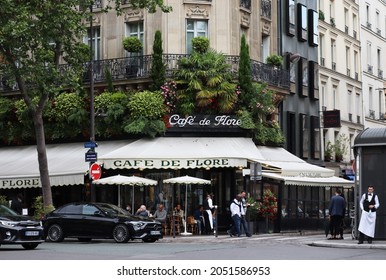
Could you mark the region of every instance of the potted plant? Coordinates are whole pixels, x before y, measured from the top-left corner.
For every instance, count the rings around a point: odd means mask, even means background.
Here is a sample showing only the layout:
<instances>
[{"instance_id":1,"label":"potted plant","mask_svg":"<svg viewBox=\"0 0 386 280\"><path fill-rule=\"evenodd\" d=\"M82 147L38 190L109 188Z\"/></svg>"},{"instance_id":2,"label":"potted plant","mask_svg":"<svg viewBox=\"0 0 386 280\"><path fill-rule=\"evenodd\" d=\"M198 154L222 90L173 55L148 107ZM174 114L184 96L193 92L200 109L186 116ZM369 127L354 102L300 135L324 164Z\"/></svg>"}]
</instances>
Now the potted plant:
<instances>
[{"instance_id":1,"label":"potted plant","mask_svg":"<svg viewBox=\"0 0 386 280\"><path fill-rule=\"evenodd\" d=\"M142 43L137 37L127 37L123 39L123 46L126 51L134 53L139 53L142 49L143 48Z\"/></svg>"},{"instance_id":2,"label":"potted plant","mask_svg":"<svg viewBox=\"0 0 386 280\"><path fill-rule=\"evenodd\" d=\"M282 56L275 54L273 54L271 55L266 58L266 62L269 66L270 65L277 67L281 67L283 63L283 60Z\"/></svg>"},{"instance_id":3,"label":"potted plant","mask_svg":"<svg viewBox=\"0 0 386 280\"><path fill-rule=\"evenodd\" d=\"M324 21L325 20L325 16L323 11L319 10L319 19Z\"/></svg>"},{"instance_id":4,"label":"potted plant","mask_svg":"<svg viewBox=\"0 0 386 280\"><path fill-rule=\"evenodd\" d=\"M344 156L347 152L348 144L348 139L346 135L344 134L340 134L336 140L334 146L333 144L335 156L336 163L342 161Z\"/></svg>"},{"instance_id":5,"label":"potted plant","mask_svg":"<svg viewBox=\"0 0 386 280\"><path fill-rule=\"evenodd\" d=\"M325 148L324 155L324 160L328 162L329 161L332 159L332 155L334 151L334 147L330 141L328 141Z\"/></svg>"},{"instance_id":6,"label":"potted plant","mask_svg":"<svg viewBox=\"0 0 386 280\"><path fill-rule=\"evenodd\" d=\"M127 58L128 60L128 64L126 67L126 72L127 76L131 77L135 77L138 75L139 71L138 72L140 65L140 59L138 56L138 52L139 54L143 48L142 43L137 37L127 37L123 39L123 46L126 51L130 53L137 53L137 55L134 55L134 57Z\"/></svg>"}]
</instances>

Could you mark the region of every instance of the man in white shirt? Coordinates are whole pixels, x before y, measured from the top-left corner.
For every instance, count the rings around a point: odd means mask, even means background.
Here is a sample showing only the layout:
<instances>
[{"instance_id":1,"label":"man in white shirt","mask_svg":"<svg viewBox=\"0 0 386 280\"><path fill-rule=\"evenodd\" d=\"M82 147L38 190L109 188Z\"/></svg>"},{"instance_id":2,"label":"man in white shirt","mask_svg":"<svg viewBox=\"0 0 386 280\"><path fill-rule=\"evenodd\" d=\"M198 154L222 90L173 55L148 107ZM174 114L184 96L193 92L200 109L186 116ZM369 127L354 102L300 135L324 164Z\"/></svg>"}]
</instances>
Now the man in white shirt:
<instances>
[{"instance_id":1,"label":"man in white shirt","mask_svg":"<svg viewBox=\"0 0 386 280\"><path fill-rule=\"evenodd\" d=\"M232 221L232 228L226 232L231 236L240 237L241 214L242 213L241 196L239 195L237 195L232 202L230 206L231 215Z\"/></svg>"},{"instance_id":2,"label":"man in white shirt","mask_svg":"<svg viewBox=\"0 0 386 280\"><path fill-rule=\"evenodd\" d=\"M359 204L362 211L361 217L358 229L359 233L359 239L358 244L363 244L364 239L364 235L366 235L369 244L371 244L374 237L376 220L376 211L380 205L378 197L374 192L374 188L371 184L368 187L368 192L364 193L362 196Z\"/></svg>"}]
</instances>

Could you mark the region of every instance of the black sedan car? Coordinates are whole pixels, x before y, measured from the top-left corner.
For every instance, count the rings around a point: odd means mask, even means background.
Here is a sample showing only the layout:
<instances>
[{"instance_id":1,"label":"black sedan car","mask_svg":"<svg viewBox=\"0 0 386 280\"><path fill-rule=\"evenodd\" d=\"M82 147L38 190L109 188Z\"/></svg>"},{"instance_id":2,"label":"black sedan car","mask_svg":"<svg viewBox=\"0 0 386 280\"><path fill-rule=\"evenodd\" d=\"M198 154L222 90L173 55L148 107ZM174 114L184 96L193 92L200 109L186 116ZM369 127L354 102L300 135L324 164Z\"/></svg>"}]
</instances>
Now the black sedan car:
<instances>
[{"instance_id":1,"label":"black sedan car","mask_svg":"<svg viewBox=\"0 0 386 280\"><path fill-rule=\"evenodd\" d=\"M7 244L20 245L27 249L35 249L40 243L44 242L44 233L43 228L41 222L34 219L28 216L23 216L18 214L9 208L3 205L0 205L0 244Z\"/></svg>"},{"instance_id":2,"label":"black sedan car","mask_svg":"<svg viewBox=\"0 0 386 280\"><path fill-rule=\"evenodd\" d=\"M67 237L73 237L86 242L92 239L113 239L118 243L124 243L136 239L141 239L145 242L153 242L163 238L163 235L161 223L150 219L131 215L126 211L114 205L105 203L71 203L60 207L48 214L42 219L45 235L48 241L56 242L60 242Z\"/></svg>"}]
</instances>

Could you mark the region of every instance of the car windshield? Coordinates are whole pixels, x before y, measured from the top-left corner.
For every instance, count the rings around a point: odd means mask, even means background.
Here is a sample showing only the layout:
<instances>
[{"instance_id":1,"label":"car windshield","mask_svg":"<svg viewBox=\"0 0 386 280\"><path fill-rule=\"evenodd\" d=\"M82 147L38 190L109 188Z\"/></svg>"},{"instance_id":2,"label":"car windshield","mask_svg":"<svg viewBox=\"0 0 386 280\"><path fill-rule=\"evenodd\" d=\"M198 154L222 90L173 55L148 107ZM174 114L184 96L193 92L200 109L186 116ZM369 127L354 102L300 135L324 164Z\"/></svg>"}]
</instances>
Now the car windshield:
<instances>
[{"instance_id":1,"label":"car windshield","mask_svg":"<svg viewBox=\"0 0 386 280\"><path fill-rule=\"evenodd\" d=\"M110 204L98 204L98 205L104 212L109 214L110 215L114 216L115 215L128 215L128 212L125 210L114 205Z\"/></svg>"},{"instance_id":2,"label":"car windshield","mask_svg":"<svg viewBox=\"0 0 386 280\"><path fill-rule=\"evenodd\" d=\"M0 216L17 216L18 214L9 208L3 205L0 205Z\"/></svg>"}]
</instances>

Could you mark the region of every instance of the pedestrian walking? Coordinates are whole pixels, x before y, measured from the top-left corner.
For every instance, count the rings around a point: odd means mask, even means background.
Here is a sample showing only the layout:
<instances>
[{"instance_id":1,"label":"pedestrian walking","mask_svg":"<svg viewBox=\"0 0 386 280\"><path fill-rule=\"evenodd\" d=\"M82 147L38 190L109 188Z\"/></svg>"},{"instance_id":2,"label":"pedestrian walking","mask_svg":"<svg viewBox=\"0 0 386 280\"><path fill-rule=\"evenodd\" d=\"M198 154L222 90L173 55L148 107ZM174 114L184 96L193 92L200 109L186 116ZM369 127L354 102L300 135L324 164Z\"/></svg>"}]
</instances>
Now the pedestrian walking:
<instances>
[{"instance_id":1,"label":"pedestrian walking","mask_svg":"<svg viewBox=\"0 0 386 280\"><path fill-rule=\"evenodd\" d=\"M331 198L329 208L330 221L331 233L331 237L328 239L341 239L337 237L340 233L340 231L342 224L343 219L345 212L345 200L342 196L341 190L338 189L335 191L335 195Z\"/></svg>"},{"instance_id":2,"label":"pedestrian walking","mask_svg":"<svg viewBox=\"0 0 386 280\"><path fill-rule=\"evenodd\" d=\"M232 225L231 229L226 232L232 237L233 236L240 237L241 214L242 213L241 196L238 194L231 203L230 206L231 215L232 221Z\"/></svg>"},{"instance_id":3,"label":"pedestrian walking","mask_svg":"<svg viewBox=\"0 0 386 280\"><path fill-rule=\"evenodd\" d=\"M361 199L359 204L362 211L359 225L358 229L359 233L359 239L358 244L363 244L365 235L367 236L367 240L370 245L374 237L375 232L376 218L376 212L380 205L378 197L374 192L374 186L370 185L369 184L367 192L362 195Z\"/></svg>"}]
</instances>

